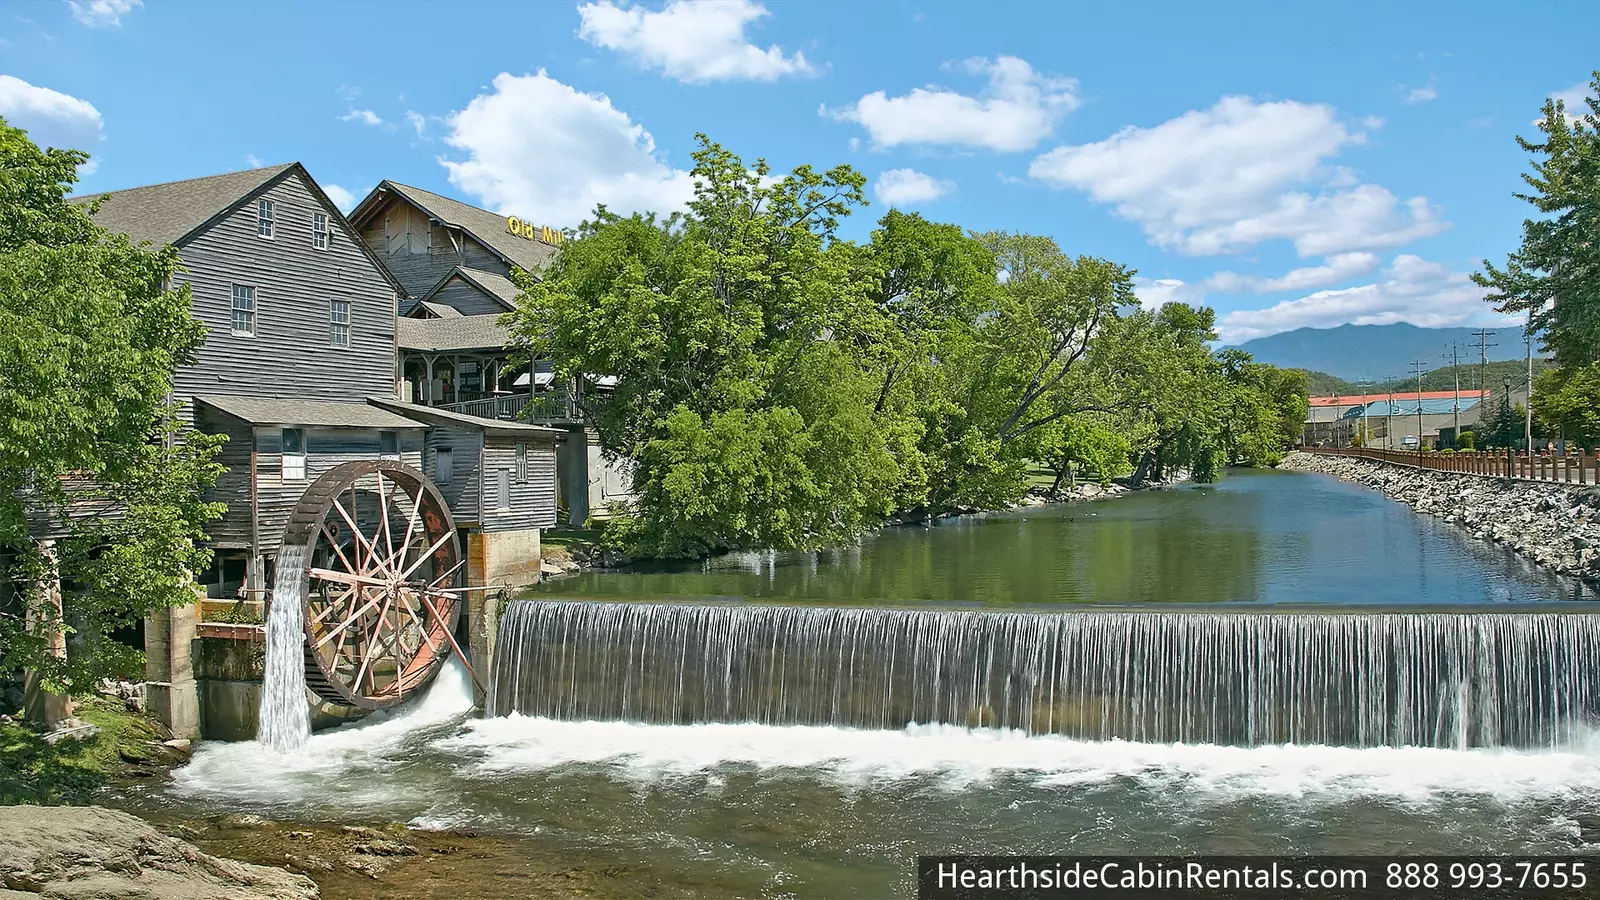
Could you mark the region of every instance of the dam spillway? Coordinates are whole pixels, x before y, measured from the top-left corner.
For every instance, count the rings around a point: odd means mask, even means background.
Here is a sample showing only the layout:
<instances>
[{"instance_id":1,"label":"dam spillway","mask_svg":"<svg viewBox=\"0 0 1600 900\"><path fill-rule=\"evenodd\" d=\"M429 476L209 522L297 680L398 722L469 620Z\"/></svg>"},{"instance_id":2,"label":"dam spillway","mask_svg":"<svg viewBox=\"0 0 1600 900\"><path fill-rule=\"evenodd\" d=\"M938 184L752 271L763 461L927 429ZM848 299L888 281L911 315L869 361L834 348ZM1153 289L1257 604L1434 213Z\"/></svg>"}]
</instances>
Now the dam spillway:
<instances>
[{"instance_id":1,"label":"dam spillway","mask_svg":"<svg viewBox=\"0 0 1600 900\"><path fill-rule=\"evenodd\" d=\"M722 722L899 729L911 724L947 723L1101 740L1253 746L1284 743L1355 747L1555 747L1566 743L1600 712L1600 617L1561 613L1029 612L765 605L520 600L502 618L487 713L571 720L620 720L667 724Z\"/></svg>"}]
</instances>

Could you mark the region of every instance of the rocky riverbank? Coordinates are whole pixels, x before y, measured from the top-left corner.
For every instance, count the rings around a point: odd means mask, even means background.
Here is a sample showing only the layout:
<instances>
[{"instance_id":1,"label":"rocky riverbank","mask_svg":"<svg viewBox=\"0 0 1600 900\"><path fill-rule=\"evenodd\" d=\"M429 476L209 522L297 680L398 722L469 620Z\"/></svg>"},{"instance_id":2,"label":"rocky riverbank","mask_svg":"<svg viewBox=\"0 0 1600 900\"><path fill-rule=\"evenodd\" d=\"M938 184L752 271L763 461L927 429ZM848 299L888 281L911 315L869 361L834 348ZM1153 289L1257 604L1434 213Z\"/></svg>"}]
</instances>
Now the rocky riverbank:
<instances>
[{"instance_id":1,"label":"rocky riverbank","mask_svg":"<svg viewBox=\"0 0 1600 900\"><path fill-rule=\"evenodd\" d=\"M1418 470L1370 460L1295 452L1284 459L1279 468L1323 473L1379 490L1425 514L1435 516L1467 530L1480 539L1503 544L1545 567L1600 584L1600 488L1522 482L1478 476Z\"/></svg>"},{"instance_id":2,"label":"rocky riverbank","mask_svg":"<svg viewBox=\"0 0 1600 900\"><path fill-rule=\"evenodd\" d=\"M321 893L312 879L280 869L210 856L187 842L166 835L132 815L98 807L0 806L0 898L22 898L42 895L60 900L157 897L172 900L317 900Z\"/></svg>"}]
</instances>

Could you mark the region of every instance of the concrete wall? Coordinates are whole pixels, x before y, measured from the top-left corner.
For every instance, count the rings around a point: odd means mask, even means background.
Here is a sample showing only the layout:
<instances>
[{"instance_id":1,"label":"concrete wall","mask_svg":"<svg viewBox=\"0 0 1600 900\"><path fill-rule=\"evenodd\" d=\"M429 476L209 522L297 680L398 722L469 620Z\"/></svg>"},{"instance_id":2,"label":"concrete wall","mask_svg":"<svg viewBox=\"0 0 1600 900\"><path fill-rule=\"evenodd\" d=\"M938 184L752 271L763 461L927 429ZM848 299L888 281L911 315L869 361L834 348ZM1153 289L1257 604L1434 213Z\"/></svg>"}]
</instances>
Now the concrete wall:
<instances>
[{"instance_id":1,"label":"concrete wall","mask_svg":"<svg viewBox=\"0 0 1600 900\"><path fill-rule=\"evenodd\" d=\"M197 739L203 736L201 705L192 657L201 607L197 604L158 611L145 619L145 639L147 708L179 738Z\"/></svg>"}]
</instances>

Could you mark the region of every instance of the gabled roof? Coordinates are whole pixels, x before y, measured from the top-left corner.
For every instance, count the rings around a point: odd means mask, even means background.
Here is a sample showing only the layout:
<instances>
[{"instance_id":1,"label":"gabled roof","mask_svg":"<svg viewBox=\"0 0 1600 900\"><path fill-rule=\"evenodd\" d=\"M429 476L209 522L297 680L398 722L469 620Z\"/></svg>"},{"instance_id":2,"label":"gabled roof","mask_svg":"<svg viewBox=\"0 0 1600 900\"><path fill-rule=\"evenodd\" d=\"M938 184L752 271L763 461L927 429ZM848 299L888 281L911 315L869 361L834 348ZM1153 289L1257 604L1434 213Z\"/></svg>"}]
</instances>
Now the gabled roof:
<instances>
[{"instance_id":1,"label":"gabled roof","mask_svg":"<svg viewBox=\"0 0 1600 900\"><path fill-rule=\"evenodd\" d=\"M539 241L526 239L510 234L507 230L507 216L492 212L422 189L386 180L381 182L351 213L350 220L361 225L383 205L383 201L391 192L439 221L465 231L509 264L518 266L531 273L541 271L557 253L558 248Z\"/></svg>"},{"instance_id":2,"label":"gabled roof","mask_svg":"<svg viewBox=\"0 0 1600 900\"><path fill-rule=\"evenodd\" d=\"M446 410L384 398L372 397L368 401L378 407L417 419L425 423L437 423L478 429L495 433L513 434L522 437L547 439L553 441L565 439L567 433L563 430L513 421L483 418Z\"/></svg>"},{"instance_id":3,"label":"gabled roof","mask_svg":"<svg viewBox=\"0 0 1600 900\"><path fill-rule=\"evenodd\" d=\"M300 162L122 190L103 194L86 194L71 198L72 202L87 203L102 196L106 198L93 220L113 233L127 234L134 242L181 246L273 185L297 172L337 225L344 238L360 249L379 273L402 296L405 288L352 228L347 219Z\"/></svg>"},{"instance_id":4,"label":"gabled roof","mask_svg":"<svg viewBox=\"0 0 1600 900\"><path fill-rule=\"evenodd\" d=\"M111 192L95 216L95 222L115 233L125 233L136 242L149 241L156 245L179 244L217 217L232 210L244 199L299 165L289 163L269 167L165 183ZM71 199L86 203L101 195L82 195Z\"/></svg>"},{"instance_id":5,"label":"gabled roof","mask_svg":"<svg viewBox=\"0 0 1600 900\"><path fill-rule=\"evenodd\" d=\"M511 280L499 274L485 270L462 266L458 266L438 282L421 300L427 301L440 291L453 279L459 277L500 302L507 311L515 309L515 298L522 292Z\"/></svg>"},{"instance_id":6,"label":"gabled roof","mask_svg":"<svg viewBox=\"0 0 1600 900\"><path fill-rule=\"evenodd\" d=\"M225 395L196 395L193 400L252 424L263 424L375 428L382 429L423 428L423 424L376 407L366 402L347 402L319 400L264 398Z\"/></svg>"},{"instance_id":7,"label":"gabled roof","mask_svg":"<svg viewBox=\"0 0 1600 900\"><path fill-rule=\"evenodd\" d=\"M418 301L407 314L417 318L459 318L464 315L458 310L446 304L427 301ZM415 313L419 309L428 312L432 316L416 316Z\"/></svg>"},{"instance_id":8,"label":"gabled roof","mask_svg":"<svg viewBox=\"0 0 1600 900\"><path fill-rule=\"evenodd\" d=\"M403 349L437 352L469 350L498 350L508 346L511 339L509 330L498 324L499 315L494 314L427 319L403 317L397 320L397 338L399 347Z\"/></svg>"}]
</instances>

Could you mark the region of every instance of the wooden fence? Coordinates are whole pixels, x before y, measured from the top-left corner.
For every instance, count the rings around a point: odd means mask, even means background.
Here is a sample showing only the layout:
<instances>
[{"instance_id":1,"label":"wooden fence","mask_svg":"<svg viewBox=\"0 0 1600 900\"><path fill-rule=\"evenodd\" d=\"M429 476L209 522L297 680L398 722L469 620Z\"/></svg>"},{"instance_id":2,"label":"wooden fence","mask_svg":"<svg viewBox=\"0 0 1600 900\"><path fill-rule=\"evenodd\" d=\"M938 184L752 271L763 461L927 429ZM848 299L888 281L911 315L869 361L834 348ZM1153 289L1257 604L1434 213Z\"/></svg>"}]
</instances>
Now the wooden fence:
<instances>
[{"instance_id":1,"label":"wooden fence","mask_svg":"<svg viewBox=\"0 0 1600 900\"><path fill-rule=\"evenodd\" d=\"M1369 459L1407 467L1436 471L1541 482L1575 484L1600 485L1600 456L1577 451L1564 456L1547 453L1530 454L1518 451L1450 452L1370 449L1364 448L1322 448L1304 447L1302 452Z\"/></svg>"}]
</instances>

